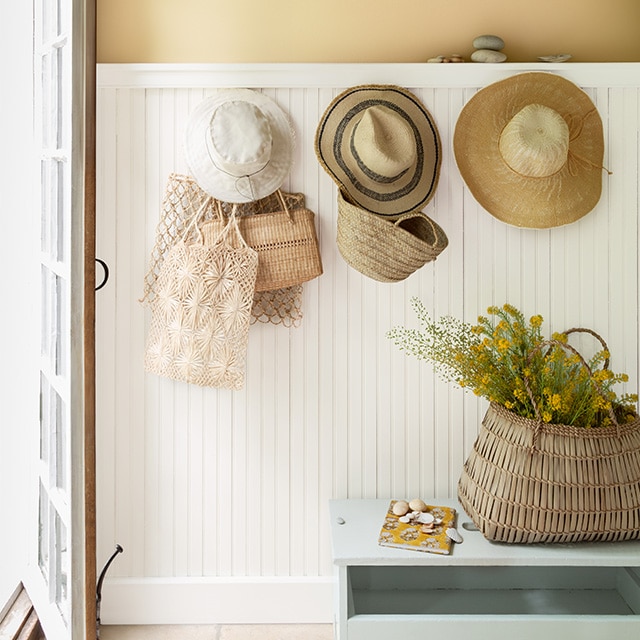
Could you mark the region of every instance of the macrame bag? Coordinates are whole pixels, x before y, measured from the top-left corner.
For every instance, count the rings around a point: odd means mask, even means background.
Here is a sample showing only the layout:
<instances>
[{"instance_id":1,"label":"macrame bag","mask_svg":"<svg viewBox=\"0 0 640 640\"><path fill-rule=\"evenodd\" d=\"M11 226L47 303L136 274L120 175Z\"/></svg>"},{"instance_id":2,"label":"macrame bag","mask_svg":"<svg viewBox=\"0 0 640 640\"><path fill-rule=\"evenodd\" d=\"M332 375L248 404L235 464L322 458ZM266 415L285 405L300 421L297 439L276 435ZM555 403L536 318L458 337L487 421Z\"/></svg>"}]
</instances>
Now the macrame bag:
<instances>
[{"instance_id":1,"label":"macrame bag","mask_svg":"<svg viewBox=\"0 0 640 640\"><path fill-rule=\"evenodd\" d=\"M256 280L256 291L269 291L301 284L319 276L323 271L315 225L315 213L305 208L292 209L288 207L280 191L277 191L281 206L280 210L274 212L243 216L238 221L240 231L247 244L258 253L258 268ZM225 218L220 208L220 214L212 220L205 222L200 226L206 243L210 243L220 232L225 223Z\"/></svg>"},{"instance_id":2,"label":"macrame bag","mask_svg":"<svg viewBox=\"0 0 640 640\"><path fill-rule=\"evenodd\" d=\"M151 323L146 348L144 365L146 371L168 378L198 385L237 390L243 388L245 377L245 365L249 326L257 268L257 253L244 242L238 228L236 216L232 214L217 236L209 244L205 244L197 223L202 211L202 207L195 216L182 238L171 248L163 262L158 275L156 294L151 303ZM192 226L195 230L196 241L187 240Z\"/></svg>"}]
</instances>

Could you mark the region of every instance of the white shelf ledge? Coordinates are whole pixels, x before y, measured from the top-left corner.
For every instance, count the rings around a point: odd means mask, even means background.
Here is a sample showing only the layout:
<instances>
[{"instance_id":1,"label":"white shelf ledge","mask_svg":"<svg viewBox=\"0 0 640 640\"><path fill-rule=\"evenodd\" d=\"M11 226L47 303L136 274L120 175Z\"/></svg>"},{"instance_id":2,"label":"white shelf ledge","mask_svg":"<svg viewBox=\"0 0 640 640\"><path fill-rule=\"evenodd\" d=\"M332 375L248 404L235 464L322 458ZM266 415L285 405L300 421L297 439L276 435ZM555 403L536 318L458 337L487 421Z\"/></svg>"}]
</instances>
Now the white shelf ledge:
<instances>
[{"instance_id":1,"label":"white shelf ledge","mask_svg":"<svg viewBox=\"0 0 640 640\"><path fill-rule=\"evenodd\" d=\"M224 87L275 88L322 88L345 87L370 83L397 84L408 88L430 86L434 88L482 86L513 74L531 71L544 71L559 74L579 85L588 87L637 86L640 75L640 63L509 63L493 64L471 63L445 64L413 63L254 63L168 64L97 64L97 88L201 88Z\"/></svg>"}]
</instances>

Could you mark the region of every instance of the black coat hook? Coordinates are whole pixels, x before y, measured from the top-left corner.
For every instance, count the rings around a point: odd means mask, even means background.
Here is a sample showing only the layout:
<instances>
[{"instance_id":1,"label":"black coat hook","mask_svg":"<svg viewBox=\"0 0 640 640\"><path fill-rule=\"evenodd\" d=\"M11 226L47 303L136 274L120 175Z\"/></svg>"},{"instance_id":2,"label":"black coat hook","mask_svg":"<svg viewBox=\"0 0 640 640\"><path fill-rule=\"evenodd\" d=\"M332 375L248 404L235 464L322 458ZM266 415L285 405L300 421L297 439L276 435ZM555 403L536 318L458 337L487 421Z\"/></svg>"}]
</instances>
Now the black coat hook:
<instances>
[{"instance_id":1,"label":"black coat hook","mask_svg":"<svg viewBox=\"0 0 640 640\"><path fill-rule=\"evenodd\" d=\"M102 595L102 585L107 571L109 567L118 554L122 553L123 549L121 545L117 544L115 550L104 566L99 576L96 589L96 638L99 640L100 634L101 619L100 614Z\"/></svg>"},{"instance_id":2,"label":"black coat hook","mask_svg":"<svg viewBox=\"0 0 640 640\"><path fill-rule=\"evenodd\" d=\"M104 272L103 281L95 288L95 292L99 290L105 286L109 278L109 270L108 266L105 261L95 257L95 261L99 263L102 267Z\"/></svg>"}]
</instances>

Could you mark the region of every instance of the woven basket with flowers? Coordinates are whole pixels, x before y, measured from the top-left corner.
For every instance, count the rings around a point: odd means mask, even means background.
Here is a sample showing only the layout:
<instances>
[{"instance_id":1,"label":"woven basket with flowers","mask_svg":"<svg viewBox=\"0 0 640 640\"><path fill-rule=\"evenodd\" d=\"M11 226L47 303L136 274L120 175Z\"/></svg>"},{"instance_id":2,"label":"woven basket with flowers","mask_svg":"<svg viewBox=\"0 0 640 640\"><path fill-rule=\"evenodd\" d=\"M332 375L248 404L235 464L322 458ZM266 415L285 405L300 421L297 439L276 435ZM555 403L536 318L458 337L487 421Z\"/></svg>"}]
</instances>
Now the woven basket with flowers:
<instances>
[{"instance_id":1,"label":"woven basket with flowers","mask_svg":"<svg viewBox=\"0 0 640 640\"><path fill-rule=\"evenodd\" d=\"M411 300L421 324L420 329L397 327L387 334L407 354L430 361L441 378L455 383L490 401L476 441L464 465L458 485L459 502L487 539L513 543L566 542L634 539L640 537L640 419L636 411L637 395L616 393L614 386L628 381L627 374L617 374L609 369L609 352L605 341L591 329L575 328L547 339L542 336L542 316L536 315L527 320L514 306L490 307L475 325L447 316L434 321L420 300ZM570 335L584 332L599 340L599 350L587 360L569 342Z\"/></svg>"}]
</instances>

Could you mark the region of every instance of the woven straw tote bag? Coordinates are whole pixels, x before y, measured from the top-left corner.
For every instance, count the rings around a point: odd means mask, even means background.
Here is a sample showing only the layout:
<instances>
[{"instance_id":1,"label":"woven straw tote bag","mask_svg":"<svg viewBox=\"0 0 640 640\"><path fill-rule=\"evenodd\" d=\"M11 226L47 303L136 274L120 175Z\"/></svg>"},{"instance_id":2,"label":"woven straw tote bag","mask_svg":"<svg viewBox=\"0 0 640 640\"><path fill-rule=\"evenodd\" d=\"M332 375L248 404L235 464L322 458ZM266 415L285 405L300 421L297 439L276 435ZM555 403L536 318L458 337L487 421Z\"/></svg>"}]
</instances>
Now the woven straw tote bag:
<instances>
[{"instance_id":1,"label":"woven straw tote bag","mask_svg":"<svg viewBox=\"0 0 640 640\"><path fill-rule=\"evenodd\" d=\"M255 288L257 292L274 290L301 284L320 276L323 271L315 225L315 213L306 208L292 209L288 207L280 191L277 191L281 205L281 210L273 212L240 217L238 224L242 235L247 244L258 252L258 269ZM220 211L219 216L200 225L206 244L218 235L225 222L225 218Z\"/></svg>"},{"instance_id":2,"label":"woven straw tote bag","mask_svg":"<svg viewBox=\"0 0 640 640\"><path fill-rule=\"evenodd\" d=\"M168 378L202 386L225 388L236 390L243 388L245 377L245 365L250 316L257 270L257 253L245 244L239 231L235 215L231 215L227 224L209 246L205 244L197 224L202 208L184 233L186 237L192 226L196 231L196 240L191 242L181 239L171 249L162 264L157 283L157 294L151 303L151 322L145 353L144 370Z\"/></svg>"},{"instance_id":3,"label":"woven straw tote bag","mask_svg":"<svg viewBox=\"0 0 640 640\"><path fill-rule=\"evenodd\" d=\"M543 422L539 415L534 420L519 416L500 405L492 403L487 411L472 451L465 463L458 484L458 498L461 505L488 540L509 543L563 543L585 541L614 541L640 538L640 419L637 415L632 422L619 425L612 410L609 414L614 424L606 427L580 428ZM542 344L559 344L576 353L569 345L552 340Z\"/></svg>"},{"instance_id":4,"label":"woven straw tote bag","mask_svg":"<svg viewBox=\"0 0 640 640\"><path fill-rule=\"evenodd\" d=\"M351 203L343 191L338 191L337 246L344 260L352 267L364 275L380 282L397 282L403 280L425 264L434 260L448 246L448 239L442 228L424 213L418 211L406 213L400 216L393 222Z\"/></svg>"}]
</instances>

